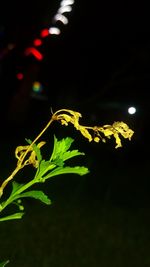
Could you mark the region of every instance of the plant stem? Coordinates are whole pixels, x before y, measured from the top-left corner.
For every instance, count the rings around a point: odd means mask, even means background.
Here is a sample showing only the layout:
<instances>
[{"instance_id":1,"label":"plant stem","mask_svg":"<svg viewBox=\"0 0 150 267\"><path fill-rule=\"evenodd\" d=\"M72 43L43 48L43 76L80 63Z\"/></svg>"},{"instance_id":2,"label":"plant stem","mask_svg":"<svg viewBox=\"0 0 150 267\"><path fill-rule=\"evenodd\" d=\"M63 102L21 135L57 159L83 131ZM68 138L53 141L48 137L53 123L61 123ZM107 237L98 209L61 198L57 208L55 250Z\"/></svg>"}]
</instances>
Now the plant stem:
<instances>
[{"instance_id":1,"label":"plant stem","mask_svg":"<svg viewBox=\"0 0 150 267\"><path fill-rule=\"evenodd\" d=\"M30 150L30 149L35 143L43 134L51 124L54 120L53 115L52 117L44 128L33 141L29 146L27 150L25 152L23 156L19 162L16 168L15 169L8 178L6 178L0 187L0 198L2 197L4 189L7 185L14 177L18 172L21 169L25 166L23 163L24 160L26 156Z\"/></svg>"},{"instance_id":2,"label":"plant stem","mask_svg":"<svg viewBox=\"0 0 150 267\"><path fill-rule=\"evenodd\" d=\"M37 180L34 179L30 181L26 184L25 184L20 188L16 191L15 190L14 194L9 197L1 206L1 211L5 209L6 207L7 206L13 202L11 201L13 201L18 198L20 197L18 196L17 198L17 195L19 195L24 191L30 187L34 184L37 183Z\"/></svg>"}]
</instances>

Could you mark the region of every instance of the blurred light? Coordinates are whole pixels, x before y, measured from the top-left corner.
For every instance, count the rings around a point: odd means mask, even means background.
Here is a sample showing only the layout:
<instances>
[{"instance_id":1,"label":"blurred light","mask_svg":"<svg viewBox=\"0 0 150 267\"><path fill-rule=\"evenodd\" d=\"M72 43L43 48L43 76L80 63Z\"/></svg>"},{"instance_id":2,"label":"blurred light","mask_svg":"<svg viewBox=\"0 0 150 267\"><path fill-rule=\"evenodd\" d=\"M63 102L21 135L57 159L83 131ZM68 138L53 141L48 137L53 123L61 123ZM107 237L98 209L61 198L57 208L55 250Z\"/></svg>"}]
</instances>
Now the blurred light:
<instances>
[{"instance_id":1,"label":"blurred light","mask_svg":"<svg viewBox=\"0 0 150 267\"><path fill-rule=\"evenodd\" d=\"M27 56L31 54L38 60L41 61L43 59L43 55L35 48L33 47L29 47L31 48L27 48L25 51L25 55Z\"/></svg>"},{"instance_id":2,"label":"blurred light","mask_svg":"<svg viewBox=\"0 0 150 267\"><path fill-rule=\"evenodd\" d=\"M23 73L17 73L16 77L17 77L18 80L22 80L24 77Z\"/></svg>"},{"instance_id":3,"label":"blurred light","mask_svg":"<svg viewBox=\"0 0 150 267\"><path fill-rule=\"evenodd\" d=\"M40 46L42 43L41 39L35 39L33 42L34 46Z\"/></svg>"},{"instance_id":4,"label":"blurred light","mask_svg":"<svg viewBox=\"0 0 150 267\"><path fill-rule=\"evenodd\" d=\"M57 22L58 20L62 22L62 23L66 25L67 23L68 25L68 20L64 15L60 14L56 14L54 17L54 18Z\"/></svg>"},{"instance_id":5,"label":"blurred light","mask_svg":"<svg viewBox=\"0 0 150 267\"><path fill-rule=\"evenodd\" d=\"M32 88L35 93L40 93L41 92L43 88L40 82L36 81L33 83L33 87Z\"/></svg>"},{"instance_id":6,"label":"blurred light","mask_svg":"<svg viewBox=\"0 0 150 267\"><path fill-rule=\"evenodd\" d=\"M42 30L40 35L41 35L42 38L47 37L49 34L49 30L46 28Z\"/></svg>"},{"instance_id":7,"label":"blurred light","mask_svg":"<svg viewBox=\"0 0 150 267\"><path fill-rule=\"evenodd\" d=\"M8 50L13 50L15 48L15 44L11 43L10 42L7 46Z\"/></svg>"},{"instance_id":8,"label":"blurred light","mask_svg":"<svg viewBox=\"0 0 150 267\"><path fill-rule=\"evenodd\" d=\"M51 27L49 29L49 33L51 34L58 35L62 32L59 31L61 30L56 27Z\"/></svg>"},{"instance_id":9,"label":"blurred light","mask_svg":"<svg viewBox=\"0 0 150 267\"><path fill-rule=\"evenodd\" d=\"M62 6L58 9L58 13L62 14L66 12L71 12L72 11L72 7L68 5L66 6Z\"/></svg>"},{"instance_id":10,"label":"blurred light","mask_svg":"<svg viewBox=\"0 0 150 267\"><path fill-rule=\"evenodd\" d=\"M60 4L61 6L65 6L74 4L74 0L62 0Z\"/></svg>"},{"instance_id":11,"label":"blurred light","mask_svg":"<svg viewBox=\"0 0 150 267\"><path fill-rule=\"evenodd\" d=\"M11 44L6 45L8 46L6 47L1 51L0 52L0 60L4 58L7 54L15 48L15 45L10 43Z\"/></svg>"},{"instance_id":12,"label":"blurred light","mask_svg":"<svg viewBox=\"0 0 150 267\"><path fill-rule=\"evenodd\" d=\"M128 113L132 115L136 113L136 108L134 107L129 107L128 109Z\"/></svg>"}]
</instances>

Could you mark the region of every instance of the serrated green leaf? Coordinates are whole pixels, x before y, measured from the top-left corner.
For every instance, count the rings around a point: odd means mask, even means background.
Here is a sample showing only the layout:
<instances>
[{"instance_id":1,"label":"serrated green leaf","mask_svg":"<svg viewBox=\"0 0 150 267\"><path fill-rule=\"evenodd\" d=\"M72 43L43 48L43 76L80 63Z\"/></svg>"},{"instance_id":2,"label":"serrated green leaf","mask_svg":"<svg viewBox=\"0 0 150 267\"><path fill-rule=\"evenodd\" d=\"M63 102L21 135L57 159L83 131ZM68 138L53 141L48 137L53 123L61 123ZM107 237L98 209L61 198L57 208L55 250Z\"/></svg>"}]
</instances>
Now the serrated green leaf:
<instances>
[{"instance_id":1,"label":"serrated green leaf","mask_svg":"<svg viewBox=\"0 0 150 267\"><path fill-rule=\"evenodd\" d=\"M17 219L21 219L24 214L24 212L18 212L20 213L15 213L11 215L10 215L0 218L0 221L4 221Z\"/></svg>"},{"instance_id":2,"label":"serrated green leaf","mask_svg":"<svg viewBox=\"0 0 150 267\"><path fill-rule=\"evenodd\" d=\"M81 176L86 174L90 172L89 171L88 168L87 168L83 166L79 166L71 167L68 166L64 167L59 167L55 169L45 176L42 178L47 179L57 175L66 174L76 174L81 175Z\"/></svg>"},{"instance_id":3,"label":"serrated green leaf","mask_svg":"<svg viewBox=\"0 0 150 267\"><path fill-rule=\"evenodd\" d=\"M5 260L7 261L4 261L0 263L0 267L5 267L9 262L9 260Z\"/></svg>"},{"instance_id":4,"label":"serrated green leaf","mask_svg":"<svg viewBox=\"0 0 150 267\"><path fill-rule=\"evenodd\" d=\"M58 140L54 135L54 146L53 151L51 156L50 161L54 161L58 158L62 158L60 157L69 149L71 145L74 140L71 138L70 137L64 138L58 141Z\"/></svg>"},{"instance_id":5,"label":"serrated green leaf","mask_svg":"<svg viewBox=\"0 0 150 267\"><path fill-rule=\"evenodd\" d=\"M54 135L54 148L51 156L50 161L55 163L58 166L63 166L65 161L73 157L81 155L86 155L82 152L77 151L79 150L73 150L71 151L67 149L69 149L71 145L74 140L71 138L69 137L61 139L63 140L58 141L56 137Z\"/></svg>"},{"instance_id":6,"label":"serrated green leaf","mask_svg":"<svg viewBox=\"0 0 150 267\"><path fill-rule=\"evenodd\" d=\"M73 151L68 151L63 154L62 157L63 161L65 161L73 157L81 155L85 155L85 153L81 152L80 152L77 150L71 150Z\"/></svg>"},{"instance_id":7,"label":"serrated green leaf","mask_svg":"<svg viewBox=\"0 0 150 267\"><path fill-rule=\"evenodd\" d=\"M42 191L36 190L31 190L33 191L29 191L21 194L20 193L19 198L29 197L32 198L39 200L44 203L48 205L52 204L51 203L51 201L46 194Z\"/></svg>"}]
</instances>

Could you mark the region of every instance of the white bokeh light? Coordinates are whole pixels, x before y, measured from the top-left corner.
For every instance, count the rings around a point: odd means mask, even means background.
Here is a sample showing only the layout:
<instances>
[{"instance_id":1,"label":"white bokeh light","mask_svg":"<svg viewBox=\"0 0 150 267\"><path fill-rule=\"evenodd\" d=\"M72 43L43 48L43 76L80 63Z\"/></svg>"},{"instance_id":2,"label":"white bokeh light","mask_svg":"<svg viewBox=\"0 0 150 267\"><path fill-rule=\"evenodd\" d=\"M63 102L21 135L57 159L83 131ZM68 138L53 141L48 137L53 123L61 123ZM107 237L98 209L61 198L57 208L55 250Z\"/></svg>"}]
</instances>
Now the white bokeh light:
<instances>
[{"instance_id":1,"label":"white bokeh light","mask_svg":"<svg viewBox=\"0 0 150 267\"><path fill-rule=\"evenodd\" d=\"M58 35L61 33L60 29L56 27L50 27L49 30L50 35L51 34Z\"/></svg>"},{"instance_id":2,"label":"white bokeh light","mask_svg":"<svg viewBox=\"0 0 150 267\"><path fill-rule=\"evenodd\" d=\"M64 24L66 24L64 25L68 24L68 20L64 15L60 14L56 14L54 17L54 20L57 21L59 20L60 21Z\"/></svg>"},{"instance_id":3,"label":"white bokeh light","mask_svg":"<svg viewBox=\"0 0 150 267\"><path fill-rule=\"evenodd\" d=\"M58 13L62 14L67 12L71 12L72 11L72 7L68 5L66 6L62 6L58 9Z\"/></svg>"},{"instance_id":4,"label":"white bokeh light","mask_svg":"<svg viewBox=\"0 0 150 267\"><path fill-rule=\"evenodd\" d=\"M136 108L132 106L128 108L128 112L131 116L132 115L136 113Z\"/></svg>"},{"instance_id":5,"label":"white bokeh light","mask_svg":"<svg viewBox=\"0 0 150 267\"><path fill-rule=\"evenodd\" d=\"M61 6L65 6L74 4L74 0L62 0L60 4Z\"/></svg>"}]
</instances>

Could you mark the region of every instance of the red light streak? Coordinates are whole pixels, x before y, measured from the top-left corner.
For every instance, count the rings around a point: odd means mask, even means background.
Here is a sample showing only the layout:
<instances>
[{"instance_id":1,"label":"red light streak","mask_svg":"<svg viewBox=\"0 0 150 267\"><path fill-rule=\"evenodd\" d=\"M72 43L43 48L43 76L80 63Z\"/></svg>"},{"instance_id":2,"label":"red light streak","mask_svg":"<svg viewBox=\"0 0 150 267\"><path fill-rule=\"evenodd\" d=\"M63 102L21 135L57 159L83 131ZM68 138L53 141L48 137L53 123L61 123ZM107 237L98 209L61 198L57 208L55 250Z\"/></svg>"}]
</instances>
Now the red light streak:
<instances>
[{"instance_id":1,"label":"red light streak","mask_svg":"<svg viewBox=\"0 0 150 267\"><path fill-rule=\"evenodd\" d=\"M41 61L43 59L43 55L35 48L33 47L29 47L31 48L27 48L25 51L25 55L27 56L31 54L38 60Z\"/></svg>"}]
</instances>

